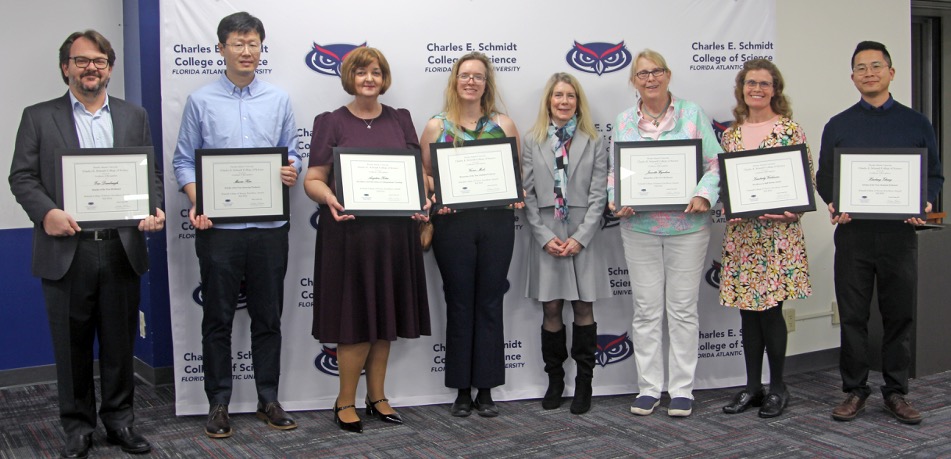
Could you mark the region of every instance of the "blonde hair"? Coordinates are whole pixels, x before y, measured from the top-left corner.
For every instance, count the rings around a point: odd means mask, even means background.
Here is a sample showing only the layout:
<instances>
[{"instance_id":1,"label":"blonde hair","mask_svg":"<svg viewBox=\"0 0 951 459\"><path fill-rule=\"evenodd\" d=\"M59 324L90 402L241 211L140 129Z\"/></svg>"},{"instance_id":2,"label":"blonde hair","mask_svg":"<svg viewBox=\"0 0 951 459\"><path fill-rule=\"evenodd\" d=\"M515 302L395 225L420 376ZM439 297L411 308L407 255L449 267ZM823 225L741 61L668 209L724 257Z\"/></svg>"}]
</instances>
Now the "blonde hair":
<instances>
[{"instance_id":1,"label":"blonde hair","mask_svg":"<svg viewBox=\"0 0 951 459\"><path fill-rule=\"evenodd\" d=\"M495 83L495 73L491 62L487 56L480 52L472 52L464 55L454 63L444 95L444 105L443 110L453 126L454 143L459 145L463 144L460 115L462 103L457 90L458 77L461 64L470 60L476 60L482 63L486 69L485 88L480 103L481 110L484 116L490 116L497 111L496 104L497 89Z\"/></svg>"},{"instance_id":2,"label":"blonde hair","mask_svg":"<svg viewBox=\"0 0 951 459\"><path fill-rule=\"evenodd\" d=\"M545 143L548 135L548 128L551 118L551 98L558 83L564 83L570 85L576 93L577 99L576 109L577 123L577 129L586 134L594 140L598 135L591 118L591 114L586 96L578 80L569 73L560 72L552 75L546 84L540 104L537 118L528 135L539 144Z\"/></svg>"},{"instance_id":3,"label":"blonde hair","mask_svg":"<svg viewBox=\"0 0 951 459\"><path fill-rule=\"evenodd\" d=\"M631 66L629 79L632 84L636 77L636 61L643 58L652 62L666 70L668 76L669 78L672 74L664 57L659 53L653 50L646 48L638 53L634 60L634 64Z\"/></svg>"},{"instance_id":4,"label":"blonde hair","mask_svg":"<svg viewBox=\"0 0 951 459\"><path fill-rule=\"evenodd\" d=\"M355 76L357 69L367 67L375 60L380 67L383 81L380 90L380 95L384 94L391 84L391 75L389 66L387 61L383 55L378 49L370 47L358 47L345 56L340 69L341 79L341 83L346 92L351 95L356 95Z\"/></svg>"},{"instance_id":5,"label":"blonde hair","mask_svg":"<svg viewBox=\"0 0 951 459\"><path fill-rule=\"evenodd\" d=\"M744 63L743 67L738 73L735 79L735 83L734 94L737 104L733 110L733 113L736 125L740 125L746 120L749 115L749 108L745 101L743 90L745 83L746 75L753 70L765 70L769 72L773 81L773 95L770 101L770 106L773 112L777 114L789 118L793 117L790 102L783 92L784 86L784 80L777 66L767 59L753 59Z\"/></svg>"}]
</instances>

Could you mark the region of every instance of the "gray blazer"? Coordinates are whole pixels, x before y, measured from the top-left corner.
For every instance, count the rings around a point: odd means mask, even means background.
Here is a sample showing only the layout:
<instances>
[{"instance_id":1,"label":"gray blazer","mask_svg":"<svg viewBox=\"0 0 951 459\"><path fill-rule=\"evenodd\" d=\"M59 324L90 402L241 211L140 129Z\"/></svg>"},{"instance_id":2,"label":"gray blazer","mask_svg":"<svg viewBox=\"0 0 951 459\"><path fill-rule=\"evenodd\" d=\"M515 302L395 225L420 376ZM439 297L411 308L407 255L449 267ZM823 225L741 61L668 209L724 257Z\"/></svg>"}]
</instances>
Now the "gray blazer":
<instances>
[{"instance_id":1,"label":"gray blazer","mask_svg":"<svg viewBox=\"0 0 951 459\"><path fill-rule=\"evenodd\" d=\"M34 224L32 271L34 276L52 280L61 279L69 269L78 246L78 236L64 237L54 237L47 235L42 225L44 216L51 210L57 207L55 200L58 184L55 172L55 151L61 148L80 148L68 93L61 97L25 108L17 134L9 179L11 190ZM114 129L114 146L152 146L147 112L142 108L110 96L109 103ZM120 238L131 265L137 274L142 274L149 268L145 237L136 227L119 228ZM157 201L160 206L163 198L162 183L157 174L153 179L156 185Z\"/></svg>"},{"instance_id":2,"label":"gray blazer","mask_svg":"<svg viewBox=\"0 0 951 459\"><path fill-rule=\"evenodd\" d=\"M566 198L570 208L587 207L576 233L568 235L587 247L597 232L606 201L608 158L601 138L593 139L579 130L575 133L569 149L568 184ZM522 166L523 186L525 190L525 213L537 243L543 246L555 236L554 232L543 223L541 212L554 213L554 151L547 142L540 145L531 137L526 136L522 153ZM570 219L581 218L577 213L570 213Z\"/></svg>"}]
</instances>

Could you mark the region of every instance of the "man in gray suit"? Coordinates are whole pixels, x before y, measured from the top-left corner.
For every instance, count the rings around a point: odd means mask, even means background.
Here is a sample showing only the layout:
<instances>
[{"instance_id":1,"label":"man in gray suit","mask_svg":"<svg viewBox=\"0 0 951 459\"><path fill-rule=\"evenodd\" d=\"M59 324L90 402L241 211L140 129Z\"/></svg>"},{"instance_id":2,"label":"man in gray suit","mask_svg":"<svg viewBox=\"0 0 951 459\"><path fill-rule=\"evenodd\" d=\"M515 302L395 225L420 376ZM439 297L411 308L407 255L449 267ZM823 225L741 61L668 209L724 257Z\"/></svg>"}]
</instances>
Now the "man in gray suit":
<instances>
[{"instance_id":1,"label":"man in gray suit","mask_svg":"<svg viewBox=\"0 0 951 459\"><path fill-rule=\"evenodd\" d=\"M73 216L58 207L55 199L60 185L55 169L56 152L62 149L152 146L147 116L144 109L107 95L106 91L116 56L108 40L94 30L72 33L59 49L59 64L68 92L61 97L25 108L18 131L9 180L11 190L34 224L32 273L41 279L53 343L57 374L61 422L67 437L63 457L87 457L96 423L96 402L93 377L93 342L98 337L101 384L101 401L99 415L107 431L107 441L130 453L144 453L151 449L150 443L133 430L133 350L138 316L139 278L149 267L144 231L160 231L164 228L165 215L160 208L133 227L111 228L81 228ZM158 177L150 177L155 183L157 203L162 201L162 184Z\"/></svg>"}]
</instances>

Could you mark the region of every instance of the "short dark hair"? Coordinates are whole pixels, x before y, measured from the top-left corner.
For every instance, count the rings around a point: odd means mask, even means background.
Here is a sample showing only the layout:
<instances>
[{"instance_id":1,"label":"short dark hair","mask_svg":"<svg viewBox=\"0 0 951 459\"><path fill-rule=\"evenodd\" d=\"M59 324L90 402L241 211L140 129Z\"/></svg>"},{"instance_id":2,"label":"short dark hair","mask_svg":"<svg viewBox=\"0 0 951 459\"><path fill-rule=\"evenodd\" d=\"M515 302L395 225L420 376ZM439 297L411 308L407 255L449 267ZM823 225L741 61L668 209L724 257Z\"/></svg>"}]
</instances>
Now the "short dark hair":
<instances>
[{"instance_id":1,"label":"short dark hair","mask_svg":"<svg viewBox=\"0 0 951 459\"><path fill-rule=\"evenodd\" d=\"M263 24L260 19L246 12L239 12L224 17L219 23L217 30L217 34L219 43L226 43L228 37L232 32L236 32L240 34L245 34L253 31L258 33L262 42L265 40L265 32Z\"/></svg>"},{"instance_id":2,"label":"short dark hair","mask_svg":"<svg viewBox=\"0 0 951 459\"><path fill-rule=\"evenodd\" d=\"M71 47L76 40L82 37L91 41L99 47L100 52L106 54L109 67L114 65L116 58L116 54L109 41L101 34L94 30L90 29L83 32L75 32L69 35L59 49L59 64L58 68L64 82L69 83L68 77L62 73L62 66L68 66L70 55Z\"/></svg>"},{"instance_id":3,"label":"short dark hair","mask_svg":"<svg viewBox=\"0 0 951 459\"><path fill-rule=\"evenodd\" d=\"M862 41L855 47L850 64L850 68L855 66L854 61L857 54L863 51L874 50L882 52L888 68L892 66L892 61L890 55L885 46L885 45L879 42L871 41Z\"/></svg>"}]
</instances>

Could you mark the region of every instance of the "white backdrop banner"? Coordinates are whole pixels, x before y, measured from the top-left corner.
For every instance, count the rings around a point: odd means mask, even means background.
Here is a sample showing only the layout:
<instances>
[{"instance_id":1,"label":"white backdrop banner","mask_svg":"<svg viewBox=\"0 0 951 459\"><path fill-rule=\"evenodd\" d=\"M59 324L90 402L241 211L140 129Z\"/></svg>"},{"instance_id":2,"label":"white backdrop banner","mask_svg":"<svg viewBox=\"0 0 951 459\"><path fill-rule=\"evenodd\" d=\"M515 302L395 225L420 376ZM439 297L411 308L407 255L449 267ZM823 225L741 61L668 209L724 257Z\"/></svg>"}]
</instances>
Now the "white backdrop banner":
<instances>
[{"instance_id":1,"label":"white backdrop banner","mask_svg":"<svg viewBox=\"0 0 951 459\"><path fill-rule=\"evenodd\" d=\"M208 1L161 1L163 131L166 190L178 190L171 164L184 104L191 91L220 77L225 65L217 49L216 27L221 17L244 10L262 19L267 32L257 75L289 92L298 123L298 150L307 162L314 115L337 108L351 100L340 85L338 73L341 57L358 45L380 48L390 63L394 83L382 100L385 104L409 109L419 132L440 107L451 64L465 52L484 51L495 64L503 107L524 133L535 118L544 83L553 72L570 72L579 78L590 100L597 128L608 141L616 115L636 102L635 91L628 81L632 57L647 47L664 54L672 71L671 92L702 105L720 132L731 119L733 79L744 61L757 57L774 58L775 1L731 0L605 0L588 9L566 0L484 1L441 0L336 2L298 0L263 4L246 0ZM335 344L318 342L311 336L316 206L297 185L291 192L290 262L285 281L280 399L288 410L330 409L338 390ZM203 389L200 279L194 245L194 231L187 219L189 203L184 194L171 192L167 194L169 278L178 415L207 414L208 405ZM525 260L531 235L522 213L517 213L515 252L509 274L511 289L505 297L506 384L493 392L497 400L542 397L547 383L540 352L539 331L542 317L540 304L524 297ZM452 402L455 393L444 387L445 307L440 276L431 253L425 255L433 336L393 343L386 391L394 406ZM595 303L599 350L594 395L632 393L637 390L630 332L632 313L630 287L616 222L604 219L602 236L608 239L607 267L614 296ZM745 382L738 312L718 305L718 272L723 226L721 211L716 207L705 280L700 286L700 342L696 389L738 385ZM233 338L234 390L230 411L249 412L256 408L248 314L241 309L235 316ZM564 319L571 321L569 306Z\"/></svg>"}]
</instances>

